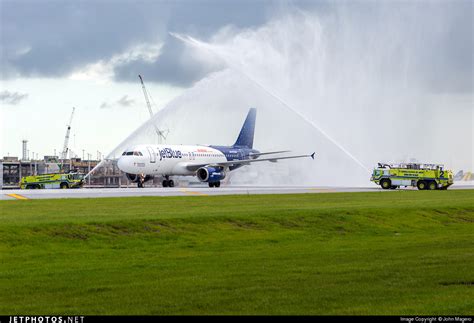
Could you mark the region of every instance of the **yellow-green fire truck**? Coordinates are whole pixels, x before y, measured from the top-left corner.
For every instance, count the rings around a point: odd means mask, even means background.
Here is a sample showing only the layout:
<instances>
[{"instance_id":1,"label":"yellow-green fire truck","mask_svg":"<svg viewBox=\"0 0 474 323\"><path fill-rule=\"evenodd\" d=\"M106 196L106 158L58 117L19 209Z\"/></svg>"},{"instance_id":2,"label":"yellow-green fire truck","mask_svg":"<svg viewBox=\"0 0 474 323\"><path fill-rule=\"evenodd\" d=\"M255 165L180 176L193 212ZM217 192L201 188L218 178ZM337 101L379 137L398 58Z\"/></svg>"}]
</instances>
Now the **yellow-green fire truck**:
<instances>
[{"instance_id":1,"label":"yellow-green fire truck","mask_svg":"<svg viewBox=\"0 0 474 323\"><path fill-rule=\"evenodd\" d=\"M370 180L384 189L395 189L402 186L407 187L409 186L416 187L420 190L438 190L436 189L446 190L449 186L453 184L453 175L451 170L445 170L443 165L435 164L406 163L398 164L392 164L378 163L378 167L374 169Z\"/></svg>"},{"instance_id":2,"label":"yellow-green fire truck","mask_svg":"<svg viewBox=\"0 0 474 323\"><path fill-rule=\"evenodd\" d=\"M49 174L35 175L30 176L22 177L20 184L20 189L34 189L55 188L59 188L63 189L70 188L79 188L83 186L83 174L75 173L57 173L53 174Z\"/></svg>"}]
</instances>

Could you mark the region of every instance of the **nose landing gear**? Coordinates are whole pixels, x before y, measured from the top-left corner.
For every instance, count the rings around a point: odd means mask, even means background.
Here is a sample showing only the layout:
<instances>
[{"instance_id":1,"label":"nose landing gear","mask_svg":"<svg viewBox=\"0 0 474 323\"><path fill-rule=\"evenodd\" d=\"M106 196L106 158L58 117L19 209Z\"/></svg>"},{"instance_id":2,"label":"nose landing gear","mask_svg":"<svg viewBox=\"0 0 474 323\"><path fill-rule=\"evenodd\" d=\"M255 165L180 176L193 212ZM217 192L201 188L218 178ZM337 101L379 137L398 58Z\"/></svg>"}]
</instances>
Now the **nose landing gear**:
<instances>
[{"instance_id":1,"label":"nose landing gear","mask_svg":"<svg viewBox=\"0 0 474 323\"><path fill-rule=\"evenodd\" d=\"M143 188L144 186L145 176L143 174L139 174L141 175L138 175L137 184L138 188Z\"/></svg>"}]
</instances>

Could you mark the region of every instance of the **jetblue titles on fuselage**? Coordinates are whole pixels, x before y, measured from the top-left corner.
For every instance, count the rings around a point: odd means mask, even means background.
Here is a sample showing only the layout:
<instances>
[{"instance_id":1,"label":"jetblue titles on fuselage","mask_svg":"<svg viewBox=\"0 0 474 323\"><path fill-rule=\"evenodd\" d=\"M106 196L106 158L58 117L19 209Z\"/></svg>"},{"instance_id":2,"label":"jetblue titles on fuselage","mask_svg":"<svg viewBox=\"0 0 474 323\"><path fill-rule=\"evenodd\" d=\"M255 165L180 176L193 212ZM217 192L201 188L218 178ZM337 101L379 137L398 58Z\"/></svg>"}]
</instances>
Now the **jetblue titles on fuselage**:
<instances>
[{"instance_id":1,"label":"jetblue titles on fuselage","mask_svg":"<svg viewBox=\"0 0 474 323\"><path fill-rule=\"evenodd\" d=\"M179 150L174 150L170 148L165 148L160 150L159 151L160 161L164 158L182 158L182 152Z\"/></svg>"}]
</instances>

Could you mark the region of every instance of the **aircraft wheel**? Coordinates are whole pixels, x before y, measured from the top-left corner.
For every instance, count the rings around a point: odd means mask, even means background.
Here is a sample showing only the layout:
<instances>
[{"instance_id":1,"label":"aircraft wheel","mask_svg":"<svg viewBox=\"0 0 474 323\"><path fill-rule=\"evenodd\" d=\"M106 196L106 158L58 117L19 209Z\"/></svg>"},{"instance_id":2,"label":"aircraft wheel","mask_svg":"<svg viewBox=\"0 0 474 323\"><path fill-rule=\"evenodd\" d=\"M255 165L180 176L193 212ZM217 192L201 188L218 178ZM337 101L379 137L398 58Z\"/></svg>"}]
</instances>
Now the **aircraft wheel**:
<instances>
[{"instance_id":1,"label":"aircraft wheel","mask_svg":"<svg viewBox=\"0 0 474 323\"><path fill-rule=\"evenodd\" d=\"M390 189L397 189L399 187L397 186L391 186Z\"/></svg>"},{"instance_id":2,"label":"aircraft wheel","mask_svg":"<svg viewBox=\"0 0 474 323\"><path fill-rule=\"evenodd\" d=\"M168 180L163 180L162 185L164 187L168 187L169 185L167 184L169 184Z\"/></svg>"},{"instance_id":3,"label":"aircraft wheel","mask_svg":"<svg viewBox=\"0 0 474 323\"><path fill-rule=\"evenodd\" d=\"M220 183L221 185L220 181L218 181L214 183L215 188L216 187L220 187Z\"/></svg>"},{"instance_id":4,"label":"aircraft wheel","mask_svg":"<svg viewBox=\"0 0 474 323\"><path fill-rule=\"evenodd\" d=\"M213 182L210 182L208 183L209 187L212 187L210 188L214 187L214 183Z\"/></svg>"},{"instance_id":5,"label":"aircraft wheel","mask_svg":"<svg viewBox=\"0 0 474 323\"><path fill-rule=\"evenodd\" d=\"M173 180L169 180L168 182L168 186L170 187L174 187L174 181Z\"/></svg>"}]
</instances>

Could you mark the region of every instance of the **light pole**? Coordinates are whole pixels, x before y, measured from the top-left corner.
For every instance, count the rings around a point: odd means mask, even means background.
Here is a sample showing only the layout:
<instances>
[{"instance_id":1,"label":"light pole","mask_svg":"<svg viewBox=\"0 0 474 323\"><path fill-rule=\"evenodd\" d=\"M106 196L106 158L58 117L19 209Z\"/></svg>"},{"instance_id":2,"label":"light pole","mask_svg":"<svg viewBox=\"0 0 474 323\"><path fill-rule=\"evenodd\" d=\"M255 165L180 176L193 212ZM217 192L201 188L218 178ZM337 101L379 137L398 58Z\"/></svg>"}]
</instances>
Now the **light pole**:
<instances>
[{"instance_id":1,"label":"light pole","mask_svg":"<svg viewBox=\"0 0 474 323\"><path fill-rule=\"evenodd\" d=\"M88 173L90 173L91 163L90 165L91 154L88 153ZM88 176L88 182L90 188L91 182L91 175Z\"/></svg>"}]
</instances>

